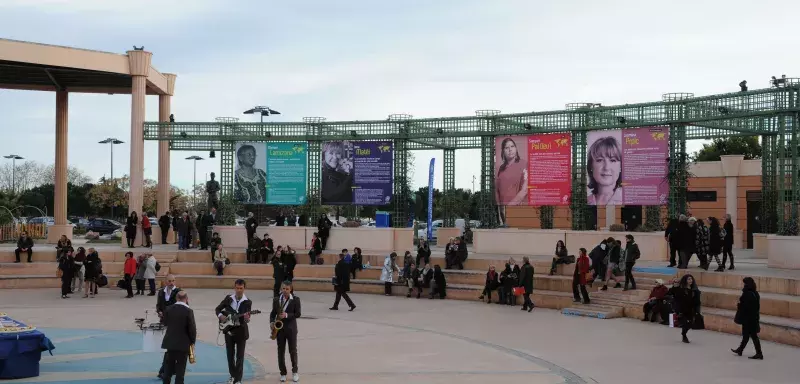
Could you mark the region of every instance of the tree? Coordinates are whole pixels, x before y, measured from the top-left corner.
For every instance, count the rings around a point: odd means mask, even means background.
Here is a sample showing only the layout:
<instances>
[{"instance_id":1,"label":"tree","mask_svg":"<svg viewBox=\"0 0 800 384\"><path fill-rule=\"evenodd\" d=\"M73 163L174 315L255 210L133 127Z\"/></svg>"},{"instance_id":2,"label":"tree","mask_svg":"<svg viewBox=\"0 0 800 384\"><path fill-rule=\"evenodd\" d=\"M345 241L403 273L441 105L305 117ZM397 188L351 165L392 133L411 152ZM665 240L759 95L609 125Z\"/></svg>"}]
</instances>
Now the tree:
<instances>
[{"instance_id":1,"label":"tree","mask_svg":"<svg viewBox=\"0 0 800 384\"><path fill-rule=\"evenodd\" d=\"M694 162L707 161L719 161L722 155L744 155L744 159L748 160L753 159L760 159L762 155L762 149L757 136L749 136L745 137L731 137L714 139L711 144L704 144L702 149L694 153L692 157Z\"/></svg>"},{"instance_id":2,"label":"tree","mask_svg":"<svg viewBox=\"0 0 800 384\"><path fill-rule=\"evenodd\" d=\"M42 170L43 166L34 161L26 161L21 163L18 161L12 171L12 162L4 164L0 167L0 189L11 191L12 185L16 188L16 192L24 191L40 184Z\"/></svg>"},{"instance_id":3,"label":"tree","mask_svg":"<svg viewBox=\"0 0 800 384\"><path fill-rule=\"evenodd\" d=\"M93 180L80 170L74 167L67 166L67 182L76 185L81 185L89 183ZM50 165L43 168L40 174L40 179L38 180L38 184L55 184L55 165Z\"/></svg>"}]
</instances>

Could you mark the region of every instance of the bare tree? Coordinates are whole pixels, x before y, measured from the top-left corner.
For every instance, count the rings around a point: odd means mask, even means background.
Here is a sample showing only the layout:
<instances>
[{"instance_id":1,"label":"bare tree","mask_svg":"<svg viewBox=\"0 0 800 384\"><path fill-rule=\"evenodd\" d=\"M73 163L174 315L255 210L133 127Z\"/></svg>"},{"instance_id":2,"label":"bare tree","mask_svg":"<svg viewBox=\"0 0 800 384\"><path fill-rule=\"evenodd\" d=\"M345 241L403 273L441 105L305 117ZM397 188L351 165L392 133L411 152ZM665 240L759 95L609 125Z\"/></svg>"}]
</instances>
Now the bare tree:
<instances>
[{"instance_id":1,"label":"bare tree","mask_svg":"<svg viewBox=\"0 0 800 384\"><path fill-rule=\"evenodd\" d=\"M21 163L16 163L16 167L12 171L12 163L3 164L0 168L0 189L10 191L14 185L17 192L23 191L35 187L39 184L44 167L40 164L34 161L26 161Z\"/></svg>"},{"instance_id":2,"label":"bare tree","mask_svg":"<svg viewBox=\"0 0 800 384\"><path fill-rule=\"evenodd\" d=\"M92 179L80 170L74 167L68 166L67 171L67 183L75 185L83 185L87 183L91 183ZM55 184L55 165L49 165L40 172L39 185L44 184Z\"/></svg>"}]
</instances>

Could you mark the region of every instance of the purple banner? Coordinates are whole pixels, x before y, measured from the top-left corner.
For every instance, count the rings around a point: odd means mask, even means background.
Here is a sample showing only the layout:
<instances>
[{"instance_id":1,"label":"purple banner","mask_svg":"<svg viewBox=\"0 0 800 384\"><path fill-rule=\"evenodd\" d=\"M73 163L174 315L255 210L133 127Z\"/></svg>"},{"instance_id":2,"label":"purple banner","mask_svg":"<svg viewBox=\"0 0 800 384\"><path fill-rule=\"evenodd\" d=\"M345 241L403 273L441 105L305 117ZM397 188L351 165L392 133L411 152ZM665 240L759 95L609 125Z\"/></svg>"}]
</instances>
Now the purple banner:
<instances>
[{"instance_id":1,"label":"purple banner","mask_svg":"<svg viewBox=\"0 0 800 384\"><path fill-rule=\"evenodd\" d=\"M325 142L322 149L322 167L321 200L323 204L334 205L365 205L380 206L389 204L392 194L393 168L393 148L391 142L353 141Z\"/></svg>"},{"instance_id":2,"label":"purple banner","mask_svg":"<svg viewBox=\"0 0 800 384\"><path fill-rule=\"evenodd\" d=\"M667 203L668 188L667 175L667 162L669 143L669 130L665 127L643 127L645 128L629 129L623 130L623 157L622 170L623 204L628 205L661 205Z\"/></svg>"}]
</instances>

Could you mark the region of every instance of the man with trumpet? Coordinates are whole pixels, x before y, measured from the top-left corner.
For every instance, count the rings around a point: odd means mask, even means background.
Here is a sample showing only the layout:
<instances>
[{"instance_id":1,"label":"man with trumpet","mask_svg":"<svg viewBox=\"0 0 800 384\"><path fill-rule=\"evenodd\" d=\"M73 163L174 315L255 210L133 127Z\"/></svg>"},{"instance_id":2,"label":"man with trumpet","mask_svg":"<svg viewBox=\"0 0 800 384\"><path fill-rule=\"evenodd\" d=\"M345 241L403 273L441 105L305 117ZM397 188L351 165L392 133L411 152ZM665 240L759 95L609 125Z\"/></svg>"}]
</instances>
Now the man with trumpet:
<instances>
[{"instance_id":1,"label":"man with trumpet","mask_svg":"<svg viewBox=\"0 0 800 384\"><path fill-rule=\"evenodd\" d=\"M281 295L273 299L272 310L270 314L271 329L276 336L278 351L278 361L280 373L280 382L286 382L287 369L285 362L285 353L286 345L288 342L290 358L292 365L292 382L299 382L298 368L297 345L297 337L298 331L296 321L297 318L301 317L301 306L300 299L293 295L292 283L288 281L284 281L281 286ZM275 330L277 321L282 322L282 326L276 332Z\"/></svg>"},{"instance_id":2,"label":"man with trumpet","mask_svg":"<svg viewBox=\"0 0 800 384\"><path fill-rule=\"evenodd\" d=\"M225 297L215 310L221 323L227 322L228 317L237 316L241 317L241 325L236 327L225 333L225 341L230 378L226 384L241 384L243 373L244 361L246 342L249 338L249 331L248 322L249 322L252 303L244 294L246 283L244 279L237 279L234 283L235 293Z\"/></svg>"},{"instance_id":3,"label":"man with trumpet","mask_svg":"<svg viewBox=\"0 0 800 384\"><path fill-rule=\"evenodd\" d=\"M162 378L163 384L169 384L173 375L175 376L175 384L183 384L187 361L196 341L197 331L193 310L188 306L188 295L185 291L181 291L176 294L176 300L175 304L167 307L163 314L163 322L167 328L161 347L166 350L165 359L165 370Z\"/></svg>"}]
</instances>

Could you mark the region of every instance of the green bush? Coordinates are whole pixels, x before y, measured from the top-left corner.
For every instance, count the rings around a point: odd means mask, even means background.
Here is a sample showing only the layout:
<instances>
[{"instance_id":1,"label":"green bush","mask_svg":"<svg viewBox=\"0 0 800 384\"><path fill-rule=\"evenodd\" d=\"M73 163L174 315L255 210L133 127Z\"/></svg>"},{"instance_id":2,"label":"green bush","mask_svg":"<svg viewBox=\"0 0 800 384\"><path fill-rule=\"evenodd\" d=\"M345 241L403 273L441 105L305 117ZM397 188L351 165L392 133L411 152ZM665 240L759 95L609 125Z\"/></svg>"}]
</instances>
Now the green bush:
<instances>
[{"instance_id":1,"label":"green bush","mask_svg":"<svg viewBox=\"0 0 800 384\"><path fill-rule=\"evenodd\" d=\"M625 230L625 229L624 225L616 223L609 226L609 231L616 232L624 232Z\"/></svg>"}]
</instances>

